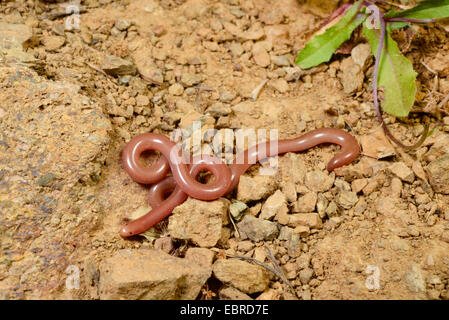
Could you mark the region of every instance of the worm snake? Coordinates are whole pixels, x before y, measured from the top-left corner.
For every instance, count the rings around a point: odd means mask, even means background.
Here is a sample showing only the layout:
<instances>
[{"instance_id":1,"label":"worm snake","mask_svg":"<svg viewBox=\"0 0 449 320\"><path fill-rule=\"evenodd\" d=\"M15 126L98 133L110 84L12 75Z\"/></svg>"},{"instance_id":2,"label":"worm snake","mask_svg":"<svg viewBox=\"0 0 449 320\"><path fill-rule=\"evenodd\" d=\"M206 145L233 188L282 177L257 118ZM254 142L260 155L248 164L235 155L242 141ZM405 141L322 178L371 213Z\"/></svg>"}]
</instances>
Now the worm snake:
<instances>
[{"instance_id":1,"label":"worm snake","mask_svg":"<svg viewBox=\"0 0 449 320\"><path fill-rule=\"evenodd\" d=\"M122 153L122 161L124 169L134 181L144 184L153 184L149 193L149 200L152 210L143 216L130 222L121 228L120 235L125 238L142 233L169 215L176 207L184 202L188 196L201 200L214 200L229 193L238 185L240 176L253 164L261 160L280 154L303 151L323 143L337 144L341 146L340 152L331 159L327 165L327 170L332 171L336 168L349 164L358 157L360 150L357 140L351 135L343 130L332 128L321 128L306 133L298 138L263 142L249 148L238 155L235 159L241 159L245 161L235 161L228 166L216 157L207 155L192 157L190 165L180 160L180 150L175 142L162 135L153 133L144 133L133 138L125 147ZM146 167L139 163L139 159L144 151L153 150L159 151L162 155L156 163L150 167ZM201 183L195 179L201 171L210 171L214 176L214 180L206 184ZM271 148L271 143L277 143L277 148ZM172 176L166 176L171 170Z\"/></svg>"}]
</instances>

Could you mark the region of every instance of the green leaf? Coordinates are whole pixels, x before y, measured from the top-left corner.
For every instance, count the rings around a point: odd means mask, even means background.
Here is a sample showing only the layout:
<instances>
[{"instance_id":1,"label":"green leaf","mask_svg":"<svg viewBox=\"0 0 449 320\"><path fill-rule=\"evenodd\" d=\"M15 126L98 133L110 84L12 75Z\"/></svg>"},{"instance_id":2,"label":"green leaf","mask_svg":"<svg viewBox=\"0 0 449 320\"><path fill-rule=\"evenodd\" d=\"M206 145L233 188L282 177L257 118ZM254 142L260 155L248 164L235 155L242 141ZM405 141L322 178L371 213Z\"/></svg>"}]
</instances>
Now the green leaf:
<instances>
[{"instance_id":1,"label":"green leaf","mask_svg":"<svg viewBox=\"0 0 449 320\"><path fill-rule=\"evenodd\" d=\"M417 73L413 70L413 66L410 60L403 56L399 49L397 44L387 32L385 42L385 46L380 59L379 69L378 86L384 90L384 101L382 101L382 107L385 112L398 117L404 117L408 116L410 110L414 104L416 92L416 79ZM371 29L364 25L363 32L369 41L372 53L376 56L379 44L379 30Z\"/></svg>"},{"instance_id":2,"label":"green leaf","mask_svg":"<svg viewBox=\"0 0 449 320\"><path fill-rule=\"evenodd\" d=\"M386 18L399 17L403 18L416 19L439 19L449 17L449 0L429 0L425 1L410 9L399 12L392 10L385 15Z\"/></svg>"},{"instance_id":3,"label":"green leaf","mask_svg":"<svg viewBox=\"0 0 449 320\"><path fill-rule=\"evenodd\" d=\"M350 8L346 14L342 17L338 23L328 29L322 34L316 36L310 41L309 41L304 49L300 51L295 62L303 69L308 69L324 62L328 62L337 48L344 42L350 38L354 29L362 23L366 18L366 14L358 14L362 1L358 1Z\"/></svg>"}]
</instances>

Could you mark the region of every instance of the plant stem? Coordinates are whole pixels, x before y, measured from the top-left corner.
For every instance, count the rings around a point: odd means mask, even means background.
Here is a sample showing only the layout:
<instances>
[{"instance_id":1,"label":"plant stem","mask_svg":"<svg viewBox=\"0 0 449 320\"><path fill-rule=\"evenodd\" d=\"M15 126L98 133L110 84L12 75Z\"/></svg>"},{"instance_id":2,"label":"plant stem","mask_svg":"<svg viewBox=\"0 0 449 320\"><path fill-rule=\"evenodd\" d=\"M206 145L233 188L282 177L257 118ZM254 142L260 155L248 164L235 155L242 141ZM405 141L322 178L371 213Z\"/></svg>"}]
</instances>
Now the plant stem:
<instances>
[{"instance_id":1,"label":"plant stem","mask_svg":"<svg viewBox=\"0 0 449 320\"><path fill-rule=\"evenodd\" d=\"M414 149L418 147L423 143L427 136L429 129L429 125L426 123L421 137L418 142L413 145L409 146L405 145L393 136L389 130L383 119L381 111L379 104L378 93L378 89L379 67L381 58L385 43L386 23L382 12L378 11L380 23L380 36L378 50L375 58L375 62L373 78L373 92L374 108L379 122L380 122L384 132L390 140L402 148L406 150L410 150Z\"/></svg>"},{"instance_id":2,"label":"plant stem","mask_svg":"<svg viewBox=\"0 0 449 320\"><path fill-rule=\"evenodd\" d=\"M392 18L385 18L384 21L389 22L397 22L416 23L431 23L436 21L433 19L418 19L406 18L398 17L394 17Z\"/></svg>"}]
</instances>

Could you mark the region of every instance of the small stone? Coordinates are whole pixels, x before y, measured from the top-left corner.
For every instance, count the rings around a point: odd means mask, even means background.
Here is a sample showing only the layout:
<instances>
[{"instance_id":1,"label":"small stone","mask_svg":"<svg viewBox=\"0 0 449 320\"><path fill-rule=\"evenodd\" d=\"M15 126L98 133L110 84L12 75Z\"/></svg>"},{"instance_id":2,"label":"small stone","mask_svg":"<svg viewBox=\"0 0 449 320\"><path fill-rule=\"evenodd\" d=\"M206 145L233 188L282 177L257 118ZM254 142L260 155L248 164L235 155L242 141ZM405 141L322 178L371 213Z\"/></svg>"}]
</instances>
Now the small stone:
<instances>
[{"instance_id":1,"label":"small stone","mask_svg":"<svg viewBox=\"0 0 449 320\"><path fill-rule=\"evenodd\" d=\"M282 226L279 233L278 239L281 240L285 241L289 239L290 239L293 234L293 230L295 230L291 228L286 226Z\"/></svg>"},{"instance_id":2,"label":"small stone","mask_svg":"<svg viewBox=\"0 0 449 320\"><path fill-rule=\"evenodd\" d=\"M47 187L47 186L51 185L51 184L55 178L55 175L52 173L48 173L41 176L38 181L38 184L43 187Z\"/></svg>"},{"instance_id":3,"label":"small stone","mask_svg":"<svg viewBox=\"0 0 449 320\"><path fill-rule=\"evenodd\" d=\"M313 192L311 192L307 193L298 199L295 204L292 211L294 212L298 212L303 213L313 212L317 203L317 199L318 199L317 193Z\"/></svg>"},{"instance_id":4,"label":"small stone","mask_svg":"<svg viewBox=\"0 0 449 320\"><path fill-rule=\"evenodd\" d=\"M247 208L248 210L248 206L243 202L239 201L234 201L229 207L229 211L232 216L236 219L239 220L240 217L243 211L244 212Z\"/></svg>"},{"instance_id":5,"label":"small stone","mask_svg":"<svg viewBox=\"0 0 449 320\"><path fill-rule=\"evenodd\" d=\"M330 189L334 183L335 178L335 174L334 173L328 174L321 171L310 171L312 172L307 172L305 176L304 182L307 188L312 191L319 192L324 192L330 190Z\"/></svg>"},{"instance_id":6,"label":"small stone","mask_svg":"<svg viewBox=\"0 0 449 320\"><path fill-rule=\"evenodd\" d=\"M275 176L263 175L258 175L253 177L249 177L245 175L241 175L239 183L237 189L237 200L245 202L259 200L268 196L274 192L277 188L278 182Z\"/></svg>"},{"instance_id":7,"label":"small stone","mask_svg":"<svg viewBox=\"0 0 449 320\"><path fill-rule=\"evenodd\" d=\"M341 63L340 68L342 71L340 75L341 80L344 90L345 94L352 94L358 91L362 88L364 80L364 74L360 66L353 61L352 58L347 58Z\"/></svg>"},{"instance_id":8,"label":"small stone","mask_svg":"<svg viewBox=\"0 0 449 320\"><path fill-rule=\"evenodd\" d=\"M352 60L363 69L365 65L366 62L371 55L371 51L370 46L368 43L361 43L352 49L351 54Z\"/></svg>"},{"instance_id":9,"label":"small stone","mask_svg":"<svg viewBox=\"0 0 449 320\"><path fill-rule=\"evenodd\" d=\"M208 108L207 111L212 116L217 118L218 117L226 116L230 114L232 111L230 107L220 102L216 102L218 103L215 103Z\"/></svg>"},{"instance_id":10,"label":"small stone","mask_svg":"<svg viewBox=\"0 0 449 320\"><path fill-rule=\"evenodd\" d=\"M176 239L188 240L202 247L212 247L216 245L220 238L221 234L223 221L228 218L227 214L228 206L225 201L220 199L213 201L202 201L190 198L179 206L174 209L172 214L169 219L168 230L171 236Z\"/></svg>"},{"instance_id":11,"label":"small stone","mask_svg":"<svg viewBox=\"0 0 449 320\"><path fill-rule=\"evenodd\" d=\"M226 286L224 286L218 291L218 295L221 301L222 300L253 300L251 297L237 289L232 287Z\"/></svg>"},{"instance_id":12,"label":"small stone","mask_svg":"<svg viewBox=\"0 0 449 320\"><path fill-rule=\"evenodd\" d=\"M252 50L253 56L255 63L261 67L266 67L270 65L271 60L270 56L265 48L265 46L259 42L258 42L253 46Z\"/></svg>"},{"instance_id":13,"label":"small stone","mask_svg":"<svg viewBox=\"0 0 449 320\"><path fill-rule=\"evenodd\" d=\"M277 78L279 79L274 79L269 81L269 86L273 87L273 88L281 93L285 93L286 92L289 90L289 86L286 80L281 78Z\"/></svg>"},{"instance_id":14,"label":"small stone","mask_svg":"<svg viewBox=\"0 0 449 320\"><path fill-rule=\"evenodd\" d=\"M280 300L281 295L279 292L274 289L269 289L259 295L256 299L257 300L269 300L271 301L276 300Z\"/></svg>"},{"instance_id":15,"label":"small stone","mask_svg":"<svg viewBox=\"0 0 449 320\"><path fill-rule=\"evenodd\" d=\"M220 92L220 98L219 96L220 101L224 103L228 103L235 99L236 95L236 93L221 89Z\"/></svg>"},{"instance_id":16,"label":"small stone","mask_svg":"<svg viewBox=\"0 0 449 320\"><path fill-rule=\"evenodd\" d=\"M402 180L409 183L413 183L415 176L413 172L405 163L401 162L397 162L389 166L388 169L395 175Z\"/></svg>"},{"instance_id":17,"label":"small stone","mask_svg":"<svg viewBox=\"0 0 449 320\"><path fill-rule=\"evenodd\" d=\"M299 274L299 277L302 284L305 285L309 284L309 283L312 278L314 274L314 273L313 269L309 268L307 268L302 270L301 270Z\"/></svg>"},{"instance_id":18,"label":"small stone","mask_svg":"<svg viewBox=\"0 0 449 320\"><path fill-rule=\"evenodd\" d=\"M339 209L337 204L333 201L331 201L325 210L325 214L329 217L333 217L338 215L339 213Z\"/></svg>"},{"instance_id":19,"label":"small stone","mask_svg":"<svg viewBox=\"0 0 449 320\"><path fill-rule=\"evenodd\" d=\"M144 95L138 95L136 98L136 105L138 106L145 107L149 105L150 103L150 101L148 97Z\"/></svg>"},{"instance_id":20,"label":"small stone","mask_svg":"<svg viewBox=\"0 0 449 320\"><path fill-rule=\"evenodd\" d=\"M426 170L428 174L430 184L435 192L446 194L449 194L449 169L448 171L449 165L449 153L448 155L442 156L431 162L427 165Z\"/></svg>"},{"instance_id":21,"label":"small stone","mask_svg":"<svg viewBox=\"0 0 449 320\"><path fill-rule=\"evenodd\" d=\"M244 252L248 252L254 248L254 244L253 242L248 240L243 240L245 241L240 241L237 245L238 250Z\"/></svg>"},{"instance_id":22,"label":"small stone","mask_svg":"<svg viewBox=\"0 0 449 320\"><path fill-rule=\"evenodd\" d=\"M231 52L234 57L238 57L242 55L244 52L243 46L240 43L236 42L232 42L229 48Z\"/></svg>"},{"instance_id":23,"label":"small stone","mask_svg":"<svg viewBox=\"0 0 449 320\"><path fill-rule=\"evenodd\" d=\"M297 67L284 67L284 69L286 72L285 80L290 82L291 81L295 81L299 80L304 73L304 72L301 68Z\"/></svg>"},{"instance_id":24,"label":"small stone","mask_svg":"<svg viewBox=\"0 0 449 320\"><path fill-rule=\"evenodd\" d=\"M241 238L244 239L248 238L253 241L256 242L264 240L272 240L276 238L279 234L279 230L276 223L266 220L257 218L253 216L249 215L245 215L242 220L237 225Z\"/></svg>"},{"instance_id":25,"label":"small stone","mask_svg":"<svg viewBox=\"0 0 449 320\"><path fill-rule=\"evenodd\" d=\"M118 19L117 21L116 19L115 26L116 28L121 31L125 31L131 26L131 22L127 20L123 19Z\"/></svg>"},{"instance_id":26,"label":"small stone","mask_svg":"<svg viewBox=\"0 0 449 320\"><path fill-rule=\"evenodd\" d=\"M99 287L100 295L100 299L131 299L156 300L179 299L195 299L199 293L201 288L205 283L211 274L211 267L202 265L194 261L171 256L158 250L134 250L124 249L116 252L110 257L103 260L100 266L100 282Z\"/></svg>"},{"instance_id":27,"label":"small stone","mask_svg":"<svg viewBox=\"0 0 449 320\"><path fill-rule=\"evenodd\" d=\"M441 240L445 241L445 242L449 243L449 231L443 231L441 235Z\"/></svg>"},{"instance_id":28,"label":"small stone","mask_svg":"<svg viewBox=\"0 0 449 320\"><path fill-rule=\"evenodd\" d=\"M322 221L320 217L317 213L300 213L298 214L293 214L289 215L290 219L289 220L288 225L292 227L302 226L306 226L312 229L315 228L322 228Z\"/></svg>"},{"instance_id":29,"label":"small stone","mask_svg":"<svg viewBox=\"0 0 449 320\"><path fill-rule=\"evenodd\" d=\"M181 84L177 83L175 83L168 88L169 94L176 96L181 96L184 92L184 88Z\"/></svg>"},{"instance_id":30,"label":"small stone","mask_svg":"<svg viewBox=\"0 0 449 320\"><path fill-rule=\"evenodd\" d=\"M155 240L154 245L154 249L160 250L168 254L174 249L174 247L173 242L171 237L163 237Z\"/></svg>"},{"instance_id":31,"label":"small stone","mask_svg":"<svg viewBox=\"0 0 449 320\"><path fill-rule=\"evenodd\" d=\"M391 193L392 197L396 198L400 198L401 197L402 189L402 183L400 179L398 178L393 178L391 182Z\"/></svg>"},{"instance_id":32,"label":"small stone","mask_svg":"<svg viewBox=\"0 0 449 320\"><path fill-rule=\"evenodd\" d=\"M345 209L349 209L351 208L357 203L358 199L357 195L355 192L349 191L342 191L338 193L336 200L339 205Z\"/></svg>"},{"instance_id":33,"label":"small stone","mask_svg":"<svg viewBox=\"0 0 449 320\"><path fill-rule=\"evenodd\" d=\"M166 30L164 26L162 25L156 25L152 30L154 35L157 37L160 37L166 33Z\"/></svg>"},{"instance_id":34,"label":"small stone","mask_svg":"<svg viewBox=\"0 0 449 320\"><path fill-rule=\"evenodd\" d=\"M372 133L368 135L361 136L361 144L363 152L366 156L372 157L378 159L389 157L395 155L395 151L393 147L385 135L381 126Z\"/></svg>"},{"instance_id":35,"label":"small stone","mask_svg":"<svg viewBox=\"0 0 449 320\"><path fill-rule=\"evenodd\" d=\"M302 237L307 237L310 233L310 228L307 226L298 226L294 228L293 232L296 234L300 235Z\"/></svg>"},{"instance_id":36,"label":"small stone","mask_svg":"<svg viewBox=\"0 0 449 320\"><path fill-rule=\"evenodd\" d=\"M352 191L356 193L357 194L362 191L364 187L368 184L368 179L364 178L360 179L356 179L352 181L351 186Z\"/></svg>"},{"instance_id":37,"label":"small stone","mask_svg":"<svg viewBox=\"0 0 449 320\"><path fill-rule=\"evenodd\" d=\"M188 73L183 73L181 76L181 84L185 87L191 87L200 83L201 81L201 77L196 74Z\"/></svg>"},{"instance_id":38,"label":"small stone","mask_svg":"<svg viewBox=\"0 0 449 320\"><path fill-rule=\"evenodd\" d=\"M284 211L286 215L288 213L288 209L285 196L280 190L277 190L274 194L269 197L264 204L263 203L262 210L260 216L261 219L271 220L274 216L275 217L281 210Z\"/></svg>"},{"instance_id":39,"label":"small stone","mask_svg":"<svg viewBox=\"0 0 449 320\"><path fill-rule=\"evenodd\" d=\"M132 75L136 74L136 68L133 63L129 61L115 56L109 55L108 54L105 58L101 67L107 74L115 76Z\"/></svg>"},{"instance_id":40,"label":"small stone","mask_svg":"<svg viewBox=\"0 0 449 320\"><path fill-rule=\"evenodd\" d=\"M263 291L267 289L270 281L268 272L263 267L236 259L218 259L213 266L213 273L216 278L222 282L238 289L247 294L251 294Z\"/></svg>"},{"instance_id":41,"label":"small stone","mask_svg":"<svg viewBox=\"0 0 449 320\"><path fill-rule=\"evenodd\" d=\"M212 265L215 254L212 250L205 248L190 248L186 251L185 255L185 259L189 259L198 263L205 266L210 266Z\"/></svg>"},{"instance_id":42,"label":"small stone","mask_svg":"<svg viewBox=\"0 0 449 320\"><path fill-rule=\"evenodd\" d=\"M41 40L44 46L47 51L55 51L60 48L65 44L65 37L59 36L44 36Z\"/></svg>"},{"instance_id":43,"label":"small stone","mask_svg":"<svg viewBox=\"0 0 449 320\"><path fill-rule=\"evenodd\" d=\"M283 67L289 67L290 65L289 57L285 55L281 55L283 56L273 56L272 55L271 60L275 65Z\"/></svg>"}]
</instances>

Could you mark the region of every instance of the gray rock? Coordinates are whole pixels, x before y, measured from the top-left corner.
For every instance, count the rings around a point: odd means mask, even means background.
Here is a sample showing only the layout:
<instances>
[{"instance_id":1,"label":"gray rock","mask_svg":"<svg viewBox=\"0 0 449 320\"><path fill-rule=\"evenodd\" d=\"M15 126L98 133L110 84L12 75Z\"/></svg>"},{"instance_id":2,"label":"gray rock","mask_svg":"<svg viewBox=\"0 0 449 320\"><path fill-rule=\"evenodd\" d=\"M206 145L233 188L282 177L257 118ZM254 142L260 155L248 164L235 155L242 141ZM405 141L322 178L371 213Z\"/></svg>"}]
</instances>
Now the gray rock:
<instances>
[{"instance_id":1,"label":"gray rock","mask_svg":"<svg viewBox=\"0 0 449 320\"><path fill-rule=\"evenodd\" d=\"M242 220L242 221L237 224L238 229L243 240L244 239L248 238L251 240L256 242L264 240L272 240L276 238L279 234L279 230L276 223L261 219L255 217L250 215L245 215Z\"/></svg>"}]
</instances>

